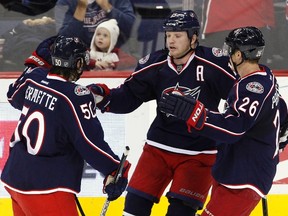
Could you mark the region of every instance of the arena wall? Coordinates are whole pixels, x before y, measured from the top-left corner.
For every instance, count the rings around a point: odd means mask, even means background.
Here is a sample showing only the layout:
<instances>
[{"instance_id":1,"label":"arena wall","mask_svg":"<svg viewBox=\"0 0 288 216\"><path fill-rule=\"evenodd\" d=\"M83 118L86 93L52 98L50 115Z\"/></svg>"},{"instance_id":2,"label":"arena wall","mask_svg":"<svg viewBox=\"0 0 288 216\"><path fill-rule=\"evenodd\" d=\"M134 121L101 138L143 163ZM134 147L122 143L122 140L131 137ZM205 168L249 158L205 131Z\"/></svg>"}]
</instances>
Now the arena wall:
<instances>
[{"instance_id":1,"label":"arena wall","mask_svg":"<svg viewBox=\"0 0 288 216\"><path fill-rule=\"evenodd\" d=\"M119 155L121 155L126 145L130 146L130 151L128 159L132 164L130 175L133 171L140 155L145 141L148 128L155 115L156 105L154 101L144 104L132 113L123 115L109 114L102 114L99 112L98 116L103 126L105 132L106 140ZM20 112L13 109L7 101L6 94L9 85L18 77L20 73L14 73L9 72L5 73L0 73L0 162L0 174L8 155L9 149L9 139L16 125ZM82 181L82 190L78 196L83 209L86 215L99 215L106 196L102 192L102 183L103 179L99 173L86 164ZM268 196L268 204L269 216L273 216L286 215L288 211L288 147L281 155L281 160L278 166L278 170L274 180L273 186ZM104 83L111 87L117 87L130 75L131 71L112 72L106 71L104 72L85 72L82 79L78 81L79 84L86 85L92 83ZM11 201L8 194L2 185L0 185L0 215L12 216ZM286 76L288 71L277 71L276 73L280 86L280 92L288 103L288 80ZM113 216L122 215L122 211L124 203L124 195L121 198L111 203L106 216ZM168 206L167 199L163 196L159 204L155 205L153 209L152 216L158 216L165 215L166 206ZM260 202L256 209L253 211L252 216L258 216L262 215L262 207Z\"/></svg>"}]
</instances>

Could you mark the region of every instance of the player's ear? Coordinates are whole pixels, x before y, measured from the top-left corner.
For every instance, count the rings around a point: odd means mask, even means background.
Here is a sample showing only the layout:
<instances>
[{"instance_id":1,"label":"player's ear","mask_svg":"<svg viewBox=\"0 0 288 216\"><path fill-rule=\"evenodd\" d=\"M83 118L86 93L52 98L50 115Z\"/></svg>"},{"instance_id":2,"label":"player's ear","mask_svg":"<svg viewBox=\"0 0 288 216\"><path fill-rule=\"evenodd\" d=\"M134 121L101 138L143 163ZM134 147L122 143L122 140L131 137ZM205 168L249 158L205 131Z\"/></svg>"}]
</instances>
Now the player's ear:
<instances>
[{"instance_id":1,"label":"player's ear","mask_svg":"<svg viewBox=\"0 0 288 216\"><path fill-rule=\"evenodd\" d=\"M239 50L238 49L235 53L235 56L239 59L244 59L245 61L245 58L244 53L243 53Z\"/></svg>"},{"instance_id":2,"label":"player's ear","mask_svg":"<svg viewBox=\"0 0 288 216\"><path fill-rule=\"evenodd\" d=\"M197 35L195 34L193 34L191 41L191 47L194 48L197 46L195 45L197 42Z\"/></svg>"}]
</instances>

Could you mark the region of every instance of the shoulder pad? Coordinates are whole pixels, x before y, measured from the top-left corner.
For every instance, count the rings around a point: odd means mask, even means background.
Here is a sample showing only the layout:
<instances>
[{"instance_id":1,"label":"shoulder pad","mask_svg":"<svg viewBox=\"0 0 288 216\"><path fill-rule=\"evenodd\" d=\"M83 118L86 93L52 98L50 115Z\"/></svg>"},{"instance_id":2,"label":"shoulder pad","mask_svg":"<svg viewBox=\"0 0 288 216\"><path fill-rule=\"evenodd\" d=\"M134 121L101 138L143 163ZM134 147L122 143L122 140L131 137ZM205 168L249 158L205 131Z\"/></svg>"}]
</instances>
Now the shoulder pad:
<instances>
[{"instance_id":1,"label":"shoulder pad","mask_svg":"<svg viewBox=\"0 0 288 216\"><path fill-rule=\"evenodd\" d=\"M221 48L211 47L198 46L196 49L195 54L199 57L205 59L205 60L213 63L227 70L232 74L234 74L229 66L229 57L227 56L223 56L223 52Z\"/></svg>"},{"instance_id":2,"label":"shoulder pad","mask_svg":"<svg viewBox=\"0 0 288 216\"><path fill-rule=\"evenodd\" d=\"M145 56L138 61L138 65L141 65L141 67L144 67L151 64L162 61L166 59L167 59L168 51L169 50L163 49L161 50L159 50L149 54Z\"/></svg>"},{"instance_id":3,"label":"shoulder pad","mask_svg":"<svg viewBox=\"0 0 288 216\"><path fill-rule=\"evenodd\" d=\"M80 85L76 85L74 89L74 91L75 95L80 96L88 95L90 94L90 90L85 86Z\"/></svg>"},{"instance_id":4,"label":"shoulder pad","mask_svg":"<svg viewBox=\"0 0 288 216\"><path fill-rule=\"evenodd\" d=\"M44 74L46 76L48 74L49 70L48 68L40 67L29 67L29 66L25 68L24 72L27 74L31 73L32 74L37 74L42 75Z\"/></svg>"},{"instance_id":5,"label":"shoulder pad","mask_svg":"<svg viewBox=\"0 0 288 216\"><path fill-rule=\"evenodd\" d=\"M210 61L215 62L215 61L219 61L219 59L224 59L226 61L230 60L228 56L223 56L223 52L221 48L214 47L210 47L198 46L196 49L195 54L200 57L202 57Z\"/></svg>"}]
</instances>

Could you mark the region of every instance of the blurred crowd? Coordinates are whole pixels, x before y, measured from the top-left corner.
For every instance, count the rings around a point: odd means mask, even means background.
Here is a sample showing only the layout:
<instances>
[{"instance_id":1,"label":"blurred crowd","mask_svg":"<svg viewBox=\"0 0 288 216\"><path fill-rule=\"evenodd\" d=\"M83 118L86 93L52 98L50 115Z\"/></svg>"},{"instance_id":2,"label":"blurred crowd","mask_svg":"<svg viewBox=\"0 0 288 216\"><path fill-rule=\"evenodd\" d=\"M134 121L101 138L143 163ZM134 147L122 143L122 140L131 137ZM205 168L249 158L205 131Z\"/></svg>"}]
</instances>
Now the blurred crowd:
<instances>
[{"instance_id":1,"label":"blurred crowd","mask_svg":"<svg viewBox=\"0 0 288 216\"><path fill-rule=\"evenodd\" d=\"M228 1L224 4L218 0L196 0L192 1L182 0L160 0L156 3L152 0L112 0L108 1L86 0L60 0L51 2L47 7L27 9L27 5L21 7L8 1L9 5L4 5L5 1L1 1L0 10L0 71L21 71L25 60L43 39L58 34L77 36L83 39L91 48L92 61L89 69L94 71L103 70L133 70L140 58L154 51L165 47L165 39L162 24L172 10L181 9L193 9L198 15L201 22L201 34L200 43L209 46L222 47L222 40L232 28L248 25L253 25L259 27L263 33L267 43L262 61L273 69L279 69L284 70L288 68L287 53L288 44L285 40L288 33L287 1L281 0L257 0L236 2ZM103 42L105 35L109 36L110 43L103 50ZM105 27L104 33L99 31L100 24Z\"/></svg>"}]
</instances>

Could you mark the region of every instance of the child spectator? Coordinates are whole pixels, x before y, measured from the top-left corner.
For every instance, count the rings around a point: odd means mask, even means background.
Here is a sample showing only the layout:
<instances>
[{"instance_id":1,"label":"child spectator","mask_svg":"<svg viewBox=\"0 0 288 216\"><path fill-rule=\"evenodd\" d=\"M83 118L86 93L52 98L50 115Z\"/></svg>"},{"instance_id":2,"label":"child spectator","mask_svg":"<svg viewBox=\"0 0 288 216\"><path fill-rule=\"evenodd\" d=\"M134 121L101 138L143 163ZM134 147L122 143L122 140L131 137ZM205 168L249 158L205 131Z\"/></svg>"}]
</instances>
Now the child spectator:
<instances>
[{"instance_id":1,"label":"child spectator","mask_svg":"<svg viewBox=\"0 0 288 216\"><path fill-rule=\"evenodd\" d=\"M91 56L90 67L91 69L100 70L112 70L117 68L118 70L129 69L133 69L136 65L137 62L135 58L123 52L119 48L115 47L117 43L119 35L119 29L117 21L114 19L110 19L99 24L96 29L91 42L90 49L90 58Z\"/></svg>"},{"instance_id":2,"label":"child spectator","mask_svg":"<svg viewBox=\"0 0 288 216\"><path fill-rule=\"evenodd\" d=\"M115 63L119 62L119 59L117 54L114 49L118 39L119 33L119 28L116 20L115 19L111 19L103 22L98 25L93 36L90 47L90 56L92 61L91 62L95 67L97 69L114 69L116 65Z\"/></svg>"},{"instance_id":3,"label":"child spectator","mask_svg":"<svg viewBox=\"0 0 288 216\"><path fill-rule=\"evenodd\" d=\"M64 35L76 36L81 38L87 45L89 45L97 26L102 22L109 19L116 19L118 23L121 34L120 34L118 42L117 47L119 47L125 43L129 38L135 19L133 7L130 1L124 0L62 0L58 0L55 7L55 13L56 27L59 34ZM81 9L83 13L80 18L74 15Z\"/></svg>"}]
</instances>

